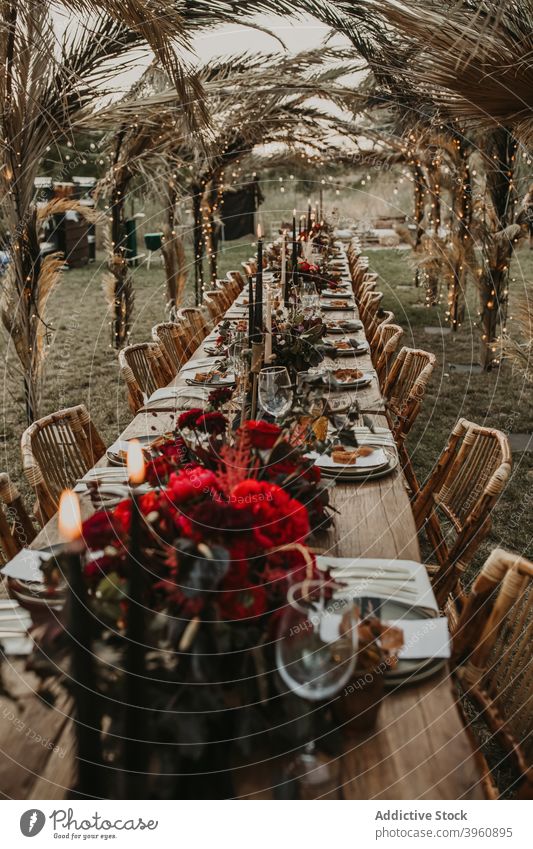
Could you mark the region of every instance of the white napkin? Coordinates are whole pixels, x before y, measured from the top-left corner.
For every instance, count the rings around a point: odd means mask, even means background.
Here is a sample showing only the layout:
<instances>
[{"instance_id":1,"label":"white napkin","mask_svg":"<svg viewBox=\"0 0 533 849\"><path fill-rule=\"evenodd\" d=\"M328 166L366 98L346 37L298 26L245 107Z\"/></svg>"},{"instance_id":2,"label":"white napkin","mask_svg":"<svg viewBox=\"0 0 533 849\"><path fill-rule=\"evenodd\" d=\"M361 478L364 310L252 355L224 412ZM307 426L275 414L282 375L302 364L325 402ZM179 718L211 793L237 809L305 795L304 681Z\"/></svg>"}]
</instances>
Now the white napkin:
<instances>
[{"instance_id":1,"label":"white napkin","mask_svg":"<svg viewBox=\"0 0 533 849\"><path fill-rule=\"evenodd\" d=\"M322 571L329 571L331 578L348 586L354 597L364 595L374 595L378 597L394 599L408 603L413 607L421 607L438 613L438 606L424 565L415 561L391 559L367 558L343 558L324 556L318 556L316 559L318 568ZM397 581L393 580L396 572Z\"/></svg>"},{"instance_id":2,"label":"white napkin","mask_svg":"<svg viewBox=\"0 0 533 849\"><path fill-rule=\"evenodd\" d=\"M399 627L403 632L404 638L404 644L398 655L400 659L449 658L451 654L450 639L447 617L434 617L420 620L413 620L404 619L392 621L388 624Z\"/></svg>"},{"instance_id":3,"label":"white napkin","mask_svg":"<svg viewBox=\"0 0 533 849\"><path fill-rule=\"evenodd\" d=\"M43 577L40 567L41 561L50 556L50 552L28 549L23 549L0 570L4 576L28 582L34 582L42 583Z\"/></svg>"}]
</instances>

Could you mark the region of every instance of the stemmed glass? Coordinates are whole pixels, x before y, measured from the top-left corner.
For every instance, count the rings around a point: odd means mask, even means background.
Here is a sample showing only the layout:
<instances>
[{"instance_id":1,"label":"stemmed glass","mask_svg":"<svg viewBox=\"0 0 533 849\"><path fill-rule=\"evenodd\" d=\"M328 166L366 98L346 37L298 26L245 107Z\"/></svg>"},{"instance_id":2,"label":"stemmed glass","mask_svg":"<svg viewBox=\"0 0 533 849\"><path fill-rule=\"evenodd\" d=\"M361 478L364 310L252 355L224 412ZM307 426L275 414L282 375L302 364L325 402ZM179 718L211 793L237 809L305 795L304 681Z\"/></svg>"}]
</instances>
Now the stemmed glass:
<instances>
[{"instance_id":1,"label":"stemmed glass","mask_svg":"<svg viewBox=\"0 0 533 849\"><path fill-rule=\"evenodd\" d=\"M318 292L314 282L310 279L304 277L300 287L300 297L302 309L305 315L312 315L318 311L320 301Z\"/></svg>"},{"instance_id":2,"label":"stemmed glass","mask_svg":"<svg viewBox=\"0 0 533 849\"><path fill-rule=\"evenodd\" d=\"M244 353L248 346L247 334L242 332L237 332L234 337L228 348L228 352L231 362L231 367L236 379L237 385L237 396L241 395L244 388L244 384L247 371L247 365Z\"/></svg>"},{"instance_id":3,"label":"stemmed glass","mask_svg":"<svg viewBox=\"0 0 533 849\"><path fill-rule=\"evenodd\" d=\"M329 581L314 581L296 583L288 591L288 605L281 619L276 647L276 666L283 683L296 695L309 702L318 703L332 698L349 682L355 670L358 646L358 611L351 598L342 593L339 586ZM304 798L315 798L335 792L339 785L339 762L317 751L315 741L310 741L288 766L288 773L298 784L300 796Z\"/></svg>"},{"instance_id":4,"label":"stemmed glass","mask_svg":"<svg viewBox=\"0 0 533 849\"><path fill-rule=\"evenodd\" d=\"M291 383L288 371L285 367L277 366L270 366L262 369L259 374L258 387L258 397L262 410L276 419L285 415L291 408L293 395Z\"/></svg>"}]
</instances>

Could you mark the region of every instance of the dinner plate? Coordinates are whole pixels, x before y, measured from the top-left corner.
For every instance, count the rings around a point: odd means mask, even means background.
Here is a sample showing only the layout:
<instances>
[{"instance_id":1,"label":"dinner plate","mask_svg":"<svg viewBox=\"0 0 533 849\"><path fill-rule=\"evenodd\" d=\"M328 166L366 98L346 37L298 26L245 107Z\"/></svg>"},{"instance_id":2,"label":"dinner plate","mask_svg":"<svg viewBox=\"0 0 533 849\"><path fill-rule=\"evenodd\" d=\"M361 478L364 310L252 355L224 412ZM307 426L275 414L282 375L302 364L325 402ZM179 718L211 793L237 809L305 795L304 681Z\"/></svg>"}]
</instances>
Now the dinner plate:
<instances>
[{"instance_id":1,"label":"dinner plate","mask_svg":"<svg viewBox=\"0 0 533 849\"><path fill-rule=\"evenodd\" d=\"M321 455L316 452L312 452L308 456L315 461L315 465L322 470L329 471L348 471L354 474L360 474L365 473L370 470L379 470L385 468L389 463L389 458L383 448L375 447L372 454L368 456L358 457L355 464L348 464L334 461L330 455L323 454Z\"/></svg>"},{"instance_id":2,"label":"dinner plate","mask_svg":"<svg viewBox=\"0 0 533 849\"><path fill-rule=\"evenodd\" d=\"M348 333L355 332L362 330L363 328L362 322L355 320L357 321L342 320L337 323L333 322L326 322L327 335L340 335Z\"/></svg>"},{"instance_id":3,"label":"dinner plate","mask_svg":"<svg viewBox=\"0 0 533 849\"><path fill-rule=\"evenodd\" d=\"M324 298L337 299L351 300L352 294L350 290L346 287L345 289L339 290L323 290L320 296Z\"/></svg>"},{"instance_id":4,"label":"dinner plate","mask_svg":"<svg viewBox=\"0 0 533 849\"><path fill-rule=\"evenodd\" d=\"M326 381L329 389L341 391L348 390L356 391L369 385L372 381L374 377L374 373L366 372L359 378L355 378L349 381L336 381L335 383ZM334 369L323 373L327 377L334 377Z\"/></svg>"},{"instance_id":5,"label":"dinner plate","mask_svg":"<svg viewBox=\"0 0 533 849\"><path fill-rule=\"evenodd\" d=\"M125 455L132 439L136 439L143 447L148 447L158 438L157 433L153 435L143 435L126 440L117 440L110 446L106 449L106 457L112 465L118 465L122 466L126 465L126 457ZM124 451L124 455L120 453Z\"/></svg>"},{"instance_id":6,"label":"dinner plate","mask_svg":"<svg viewBox=\"0 0 533 849\"><path fill-rule=\"evenodd\" d=\"M388 691L399 687L417 683L432 676L442 669L446 663L446 659L440 658L424 658L420 659L399 659L396 666L384 673L384 686ZM383 599L379 614L383 622L395 621L403 619L416 620L433 618L435 614L426 608L416 606L412 606L408 603L392 599Z\"/></svg>"},{"instance_id":7,"label":"dinner plate","mask_svg":"<svg viewBox=\"0 0 533 849\"><path fill-rule=\"evenodd\" d=\"M202 381L194 378L186 379L186 384L189 386L199 386L214 387L233 386L235 383L235 375L230 375L224 378L216 377L210 380Z\"/></svg>"},{"instance_id":8,"label":"dinner plate","mask_svg":"<svg viewBox=\"0 0 533 849\"><path fill-rule=\"evenodd\" d=\"M330 346L326 346L331 349L325 353L334 353L336 357L348 357L352 356L357 353L358 349L354 349L351 345L349 348L338 348L334 345Z\"/></svg>"},{"instance_id":9,"label":"dinner plate","mask_svg":"<svg viewBox=\"0 0 533 849\"><path fill-rule=\"evenodd\" d=\"M335 299L328 301L320 301L319 305L322 310L327 311L353 311L355 305L353 300L347 298L341 299L347 302L347 306L341 306L335 302Z\"/></svg>"},{"instance_id":10,"label":"dinner plate","mask_svg":"<svg viewBox=\"0 0 533 849\"><path fill-rule=\"evenodd\" d=\"M398 457L395 448L385 446L380 449L375 446L371 446L382 452L386 455L387 460L384 464L376 465L350 465L334 464L330 457L323 455L319 458L322 462L315 462L324 477L346 482L364 481L370 479L374 480L389 475L398 466Z\"/></svg>"}]
</instances>

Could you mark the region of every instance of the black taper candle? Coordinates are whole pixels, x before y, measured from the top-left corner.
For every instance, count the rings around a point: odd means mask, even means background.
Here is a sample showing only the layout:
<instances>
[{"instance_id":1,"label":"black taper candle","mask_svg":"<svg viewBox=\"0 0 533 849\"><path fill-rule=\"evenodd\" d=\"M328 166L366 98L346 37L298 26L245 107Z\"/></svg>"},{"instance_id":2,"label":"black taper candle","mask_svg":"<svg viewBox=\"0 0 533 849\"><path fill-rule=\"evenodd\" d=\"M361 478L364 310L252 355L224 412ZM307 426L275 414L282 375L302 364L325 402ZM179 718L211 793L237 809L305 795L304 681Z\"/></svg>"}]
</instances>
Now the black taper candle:
<instances>
[{"instance_id":1,"label":"black taper candle","mask_svg":"<svg viewBox=\"0 0 533 849\"><path fill-rule=\"evenodd\" d=\"M96 684L92 651L91 615L88 609L88 601L82 574L82 565L80 556L75 553L68 553L68 569L70 589L70 615L69 630L73 641L72 668L72 675L75 691L76 725L78 772L77 793L81 796L101 798L106 796L103 780L101 745L100 714L97 701Z\"/></svg>"},{"instance_id":2,"label":"black taper candle","mask_svg":"<svg viewBox=\"0 0 533 849\"><path fill-rule=\"evenodd\" d=\"M145 601L144 597L145 575L142 561L141 526L142 519L136 486L144 481L145 470L142 449L137 440L132 440L129 446L127 460L128 476L131 488L131 514L128 557L128 593L129 597L127 614L125 672L126 676L125 698L124 751L124 763L126 787L126 799L147 798L146 773L148 758L147 741L147 730L146 691L147 687L145 659Z\"/></svg>"},{"instance_id":3,"label":"black taper candle","mask_svg":"<svg viewBox=\"0 0 533 849\"><path fill-rule=\"evenodd\" d=\"M292 249L291 272L290 280L291 278L291 287L294 292L296 285L296 278L298 270L298 245L297 241L293 238ZM285 302L285 306L289 306L290 294L290 290L287 283Z\"/></svg>"},{"instance_id":4,"label":"black taper candle","mask_svg":"<svg viewBox=\"0 0 533 849\"><path fill-rule=\"evenodd\" d=\"M253 277L250 275L248 278L248 339L250 349L252 344L254 335L254 302L253 281Z\"/></svg>"},{"instance_id":5,"label":"black taper candle","mask_svg":"<svg viewBox=\"0 0 533 849\"><path fill-rule=\"evenodd\" d=\"M101 746L100 710L92 649L92 618L83 575L81 531L78 502L74 493L68 491L62 494L59 510L59 526L62 533L70 542L65 554L66 564L66 575L69 589L67 607L68 627L72 648L71 678L73 687L76 723L75 727L77 744L77 765L78 773L75 794L84 797L106 798Z\"/></svg>"},{"instance_id":6,"label":"black taper candle","mask_svg":"<svg viewBox=\"0 0 533 849\"><path fill-rule=\"evenodd\" d=\"M262 252L263 246L262 240L259 234L257 244L257 263L256 284L254 306L254 340L257 341L263 330L263 254Z\"/></svg>"},{"instance_id":7,"label":"black taper candle","mask_svg":"<svg viewBox=\"0 0 533 849\"><path fill-rule=\"evenodd\" d=\"M311 201L309 198L308 203L307 226L307 230L308 234L309 235L311 228Z\"/></svg>"}]
</instances>

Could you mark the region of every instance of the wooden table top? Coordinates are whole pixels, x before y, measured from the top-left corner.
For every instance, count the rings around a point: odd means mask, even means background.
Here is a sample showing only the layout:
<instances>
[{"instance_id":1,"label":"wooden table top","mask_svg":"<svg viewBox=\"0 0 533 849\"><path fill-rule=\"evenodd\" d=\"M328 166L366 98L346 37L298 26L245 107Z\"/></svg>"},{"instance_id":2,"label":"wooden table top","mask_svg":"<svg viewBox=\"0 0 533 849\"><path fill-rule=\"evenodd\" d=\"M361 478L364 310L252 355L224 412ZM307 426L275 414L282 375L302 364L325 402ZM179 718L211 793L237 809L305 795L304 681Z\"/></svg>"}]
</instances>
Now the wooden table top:
<instances>
[{"instance_id":1,"label":"wooden table top","mask_svg":"<svg viewBox=\"0 0 533 849\"><path fill-rule=\"evenodd\" d=\"M342 762L343 796L352 799L483 799L480 771L456 704L453 682L446 669L425 682L409 685L387 695L383 703L376 728L371 732L346 737ZM11 798L64 798L74 775L72 728L64 699L49 709L33 696L31 681L14 666L10 670L22 695L14 711L26 730L14 732L14 719L0 721L0 750L5 754L0 766L0 792ZM327 554L348 557L400 558L420 561L418 539L403 475L399 468L385 478L367 483L338 483L331 489L331 503L338 512L333 528L321 537L320 546ZM170 412L140 412L120 436L125 439L152 432L155 436L173 429L174 415ZM273 779L269 769L242 770L238 794L251 798L269 798L272 793ZM57 523L54 517L33 542L35 548L58 541ZM336 365L369 370L373 367L369 353L337 360ZM369 390L357 394L362 406L379 403L381 396L375 379ZM46 748L26 731L31 727L40 738L53 741L57 749ZM329 312L328 318L358 317L356 308L352 313ZM92 511L88 498L82 498L82 512L85 517ZM0 716L11 707L9 701L0 696ZM379 412L372 418L381 425L386 424L385 414ZM203 345L195 352L194 360L206 355ZM184 384L183 375L178 374L172 384Z\"/></svg>"}]
</instances>

